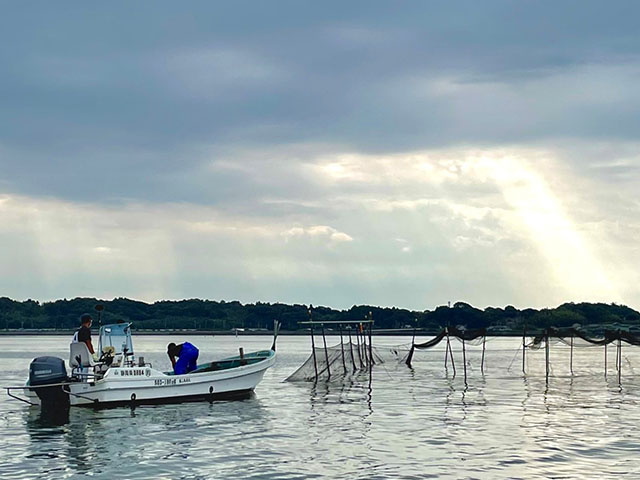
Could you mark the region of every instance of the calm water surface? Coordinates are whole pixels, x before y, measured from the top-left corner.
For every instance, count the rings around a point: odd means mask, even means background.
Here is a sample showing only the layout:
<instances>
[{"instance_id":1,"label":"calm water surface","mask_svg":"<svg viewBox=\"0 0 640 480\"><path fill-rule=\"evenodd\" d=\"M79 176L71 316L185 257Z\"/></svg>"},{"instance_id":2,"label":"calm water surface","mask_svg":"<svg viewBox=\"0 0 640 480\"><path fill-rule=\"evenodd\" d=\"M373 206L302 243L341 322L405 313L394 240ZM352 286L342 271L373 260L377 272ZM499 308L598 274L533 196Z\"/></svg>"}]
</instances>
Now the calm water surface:
<instances>
[{"instance_id":1,"label":"calm water surface","mask_svg":"<svg viewBox=\"0 0 640 480\"><path fill-rule=\"evenodd\" d=\"M501 339L488 341L484 376L480 370L481 346L467 348L468 380L463 381L461 344L454 342L457 376L444 369L444 347L416 353L412 370L392 361L374 367L371 378L366 374L327 384L289 383L282 381L309 357L311 341L304 337L281 337L278 341L278 359L250 400L101 410L72 409L68 421L57 424L40 415L40 410L2 396L0 400L0 477L5 478L71 478L90 475L97 478L347 478L351 479L394 478L613 478L622 475L640 479L640 410L640 384L633 367L640 368L640 348L624 347L621 383L615 371L615 349L609 348L609 374L605 379L603 348L576 349L573 376L569 375L569 347L553 345L551 355L552 375L546 384L543 351L527 355L527 376L523 378L519 339ZM23 383L32 357L44 355L68 357L68 338L67 337L0 337L0 385ZM162 337L140 336L134 338L136 351L157 366L170 367L164 351L168 342L189 340L201 349L201 360L235 354L240 345L247 351L268 348L272 340L267 337ZM374 337L375 346L390 346L410 342L408 337Z\"/></svg>"}]
</instances>

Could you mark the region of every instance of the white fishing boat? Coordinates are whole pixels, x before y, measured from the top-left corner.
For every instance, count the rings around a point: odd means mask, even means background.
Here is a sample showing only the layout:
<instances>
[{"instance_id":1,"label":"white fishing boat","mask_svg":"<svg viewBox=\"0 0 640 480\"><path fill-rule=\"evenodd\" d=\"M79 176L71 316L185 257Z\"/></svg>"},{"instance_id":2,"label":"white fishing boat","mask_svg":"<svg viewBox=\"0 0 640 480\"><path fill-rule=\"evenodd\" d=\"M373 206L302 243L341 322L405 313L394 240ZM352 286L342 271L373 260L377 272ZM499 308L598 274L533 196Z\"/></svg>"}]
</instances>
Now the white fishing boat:
<instances>
[{"instance_id":1,"label":"white fishing boat","mask_svg":"<svg viewBox=\"0 0 640 480\"><path fill-rule=\"evenodd\" d=\"M248 397L262 379L267 369L274 365L276 358L276 342L278 325L275 321L273 343L270 350L245 353L240 348L240 355L197 365L196 370L181 375L157 370L134 352L130 324L126 323L101 326L99 333L99 351L101 355L98 362L94 361L85 343L70 343L69 374L63 359L56 357L38 357L31 361L28 380L25 385L16 387L4 387L10 397L35 405L41 405L43 409L60 410L73 406L101 408L112 406L186 402L191 401L242 398ZM23 395L14 394L18 390L22 390Z\"/></svg>"}]
</instances>

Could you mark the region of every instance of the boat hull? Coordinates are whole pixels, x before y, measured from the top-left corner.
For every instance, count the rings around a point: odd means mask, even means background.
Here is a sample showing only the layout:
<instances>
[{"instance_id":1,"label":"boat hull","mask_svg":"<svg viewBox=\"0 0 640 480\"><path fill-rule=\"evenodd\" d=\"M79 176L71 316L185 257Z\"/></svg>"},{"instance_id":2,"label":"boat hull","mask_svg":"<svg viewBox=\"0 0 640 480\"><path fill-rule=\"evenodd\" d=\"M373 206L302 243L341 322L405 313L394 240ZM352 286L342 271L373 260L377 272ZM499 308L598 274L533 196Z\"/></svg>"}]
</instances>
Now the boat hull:
<instances>
[{"instance_id":1,"label":"boat hull","mask_svg":"<svg viewBox=\"0 0 640 480\"><path fill-rule=\"evenodd\" d=\"M180 375L161 372L150 367L132 367L110 368L101 380L93 382L73 382L60 387L69 393L70 406L78 407L102 408L126 405L132 406L139 405L166 404L189 402L248 398L262 379L267 369L275 363L275 352L269 352L267 357L257 362L225 369ZM34 391L25 386L25 394L34 404L40 404Z\"/></svg>"}]
</instances>

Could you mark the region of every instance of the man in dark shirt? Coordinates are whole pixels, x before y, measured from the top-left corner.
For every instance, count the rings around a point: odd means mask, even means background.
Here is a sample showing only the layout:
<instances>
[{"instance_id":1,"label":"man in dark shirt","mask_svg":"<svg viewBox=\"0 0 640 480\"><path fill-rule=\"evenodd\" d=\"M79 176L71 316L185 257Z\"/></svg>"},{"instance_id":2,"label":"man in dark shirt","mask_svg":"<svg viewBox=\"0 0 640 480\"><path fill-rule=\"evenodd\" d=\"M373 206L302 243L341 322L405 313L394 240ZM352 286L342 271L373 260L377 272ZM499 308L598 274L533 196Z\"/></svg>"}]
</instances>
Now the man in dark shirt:
<instances>
[{"instance_id":1,"label":"man in dark shirt","mask_svg":"<svg viewBox=\"0 0 640 480\"><path fill-rule=\"evenodd\" d=\"M91 338L91 332L90 328L92 323L92 318L87 312L80 317L81 322L81 326L79 330L75 332L74 338L74 342L85 343L89 351L92 355L95 353L92 345Z\"/></svg>"}]
</instances>

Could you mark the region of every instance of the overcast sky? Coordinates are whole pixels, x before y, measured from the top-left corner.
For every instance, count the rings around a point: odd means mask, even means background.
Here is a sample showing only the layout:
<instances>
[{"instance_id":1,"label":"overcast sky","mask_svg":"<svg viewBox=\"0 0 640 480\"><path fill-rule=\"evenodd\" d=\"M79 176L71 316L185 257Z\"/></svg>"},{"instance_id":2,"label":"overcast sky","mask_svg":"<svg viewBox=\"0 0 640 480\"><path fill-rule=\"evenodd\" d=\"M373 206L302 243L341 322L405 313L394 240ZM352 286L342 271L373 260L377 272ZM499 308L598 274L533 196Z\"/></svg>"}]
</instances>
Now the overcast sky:
<instances>
[{"instance_id":1,"label":"overcast sky","mask_svg":"<svg viewBox=\"0 0 640 480\"><path fill-rule=\"evenodd\" d=\"M359 303L430 310L449 301L464 301L477 306L553 307L566 301L617 302L640 310L640 5L636 2L483 1L453 2L203 2L3 2L0 24L0 296L46 300L89 295L105 299L121 296L143 300L194 298L317 304L343 308Z\"/></svg>"}]
</instances>

